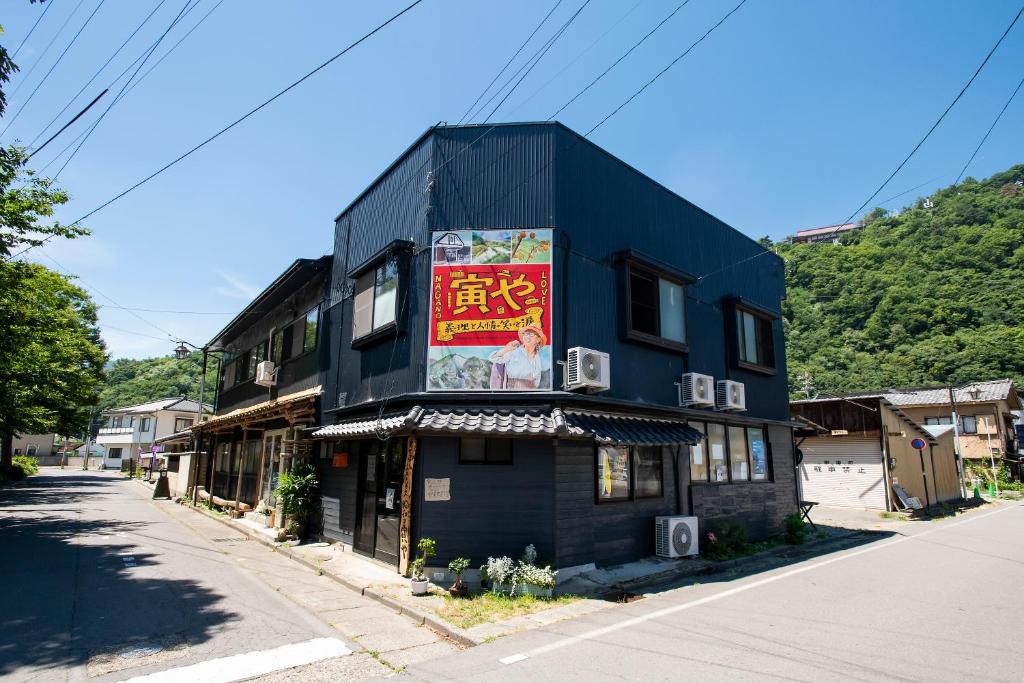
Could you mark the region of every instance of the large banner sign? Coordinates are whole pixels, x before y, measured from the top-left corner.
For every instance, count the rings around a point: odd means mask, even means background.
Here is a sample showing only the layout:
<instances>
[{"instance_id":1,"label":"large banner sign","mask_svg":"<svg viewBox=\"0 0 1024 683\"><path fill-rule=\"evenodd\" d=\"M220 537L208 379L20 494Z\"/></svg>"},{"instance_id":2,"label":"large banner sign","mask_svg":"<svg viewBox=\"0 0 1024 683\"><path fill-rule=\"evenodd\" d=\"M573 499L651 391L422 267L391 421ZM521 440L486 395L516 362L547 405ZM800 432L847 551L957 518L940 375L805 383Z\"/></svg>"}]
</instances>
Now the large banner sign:
<instances>
[{"instance_id":1,"label":"large banner sign","mask_svg":"<svg viewBox=\"0 0 1024 683\"><path fill-rule=\"evenodd\" d=\"M551 265L552 229L513 229L509 230L462 230L433 233L432 249L431 312L428 355L427 388L432 391L550 391L552 387Z\"/></svg>"}]
</instances>

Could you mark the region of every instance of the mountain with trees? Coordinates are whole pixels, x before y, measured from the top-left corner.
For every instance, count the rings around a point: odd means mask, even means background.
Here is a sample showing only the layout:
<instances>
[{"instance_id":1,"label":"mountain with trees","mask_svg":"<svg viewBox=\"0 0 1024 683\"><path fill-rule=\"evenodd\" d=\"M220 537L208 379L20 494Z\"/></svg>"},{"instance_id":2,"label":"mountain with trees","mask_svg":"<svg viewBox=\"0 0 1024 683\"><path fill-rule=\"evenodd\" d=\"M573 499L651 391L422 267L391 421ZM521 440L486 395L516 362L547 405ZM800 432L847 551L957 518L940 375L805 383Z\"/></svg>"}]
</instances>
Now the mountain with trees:
<instances>
[{"instance_id":1,"label":"mountain with trees","mask_svg":"<svg viewBox=\"0 0 1024 683\"><path fill-rule=\"evenodd\" d=\"M202 353L193 351L186 359L179 360L172 356L138 360L123 358L114 361L106 368L107 382L100 393L98 406L101 410L137 404L168 397L184 396L198 401L201 376ZM203 402L212 403L216 384L216 361L210 358Z\"/></svg>"},{"instance_id":2,"label":"mountain with trees","mask_svg":"<svg viewBox=\"0 0 1024 683\"><path fill-rule=\"evenodd\" d=\"M787 294L784 309L789 380L792 396L906 386L966 382L1008 377L1024 387L1024 164L979 181L971 178L919 200L896 215L877 208L865 218L865 227L842 235L839 244L774 244L786 263Z\"/></svg>"}]
</instances>

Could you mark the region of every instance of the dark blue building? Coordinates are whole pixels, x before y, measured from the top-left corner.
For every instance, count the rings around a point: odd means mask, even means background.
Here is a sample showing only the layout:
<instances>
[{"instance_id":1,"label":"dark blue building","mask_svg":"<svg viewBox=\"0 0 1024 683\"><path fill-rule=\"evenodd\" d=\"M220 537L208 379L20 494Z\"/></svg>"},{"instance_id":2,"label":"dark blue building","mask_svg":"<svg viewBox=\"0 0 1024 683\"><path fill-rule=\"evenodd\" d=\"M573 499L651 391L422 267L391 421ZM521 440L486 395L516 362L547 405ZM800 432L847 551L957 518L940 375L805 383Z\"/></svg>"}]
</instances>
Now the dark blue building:
<instances>
[{"instance_id":1,"label":"dark blue building","mask_svg":"<svg viewBox=\"0 0 1024 683\"><path fill-rule=\"evenodd\" d=\"M532 542L543 559L562 569L622 562L653 554L655 515L697 515L704 531L736 520L755 538L772 534L797 506L780 303L784 295L783 262L755 242L557 122L490 126L437 126L424 133L337 217L330 285L320 316L320 332L329 364L324 370L317 460L323 472L324 534L404 569L409 546L425 535L437 540L439 566L454 557L518 556ZM485 280L528 293L526 309L505 298L517 316L504 323L508 338L475 357L471 347L437 347L450 315L480 316L484 323L457 321L445 329L463 339L498 338L490 315L504 307L496 289L476 299L469 288ZM727 391L744 391L745 411L680 404L685 372L734 382ZM563 369L596 376L608 389L593 392L563 389ZM578 347L595 363L564 367L570 349ZM609 354L605 367L585 349ZM489 275L473 264L496 263Z\"/></svg>"}]
</instances>

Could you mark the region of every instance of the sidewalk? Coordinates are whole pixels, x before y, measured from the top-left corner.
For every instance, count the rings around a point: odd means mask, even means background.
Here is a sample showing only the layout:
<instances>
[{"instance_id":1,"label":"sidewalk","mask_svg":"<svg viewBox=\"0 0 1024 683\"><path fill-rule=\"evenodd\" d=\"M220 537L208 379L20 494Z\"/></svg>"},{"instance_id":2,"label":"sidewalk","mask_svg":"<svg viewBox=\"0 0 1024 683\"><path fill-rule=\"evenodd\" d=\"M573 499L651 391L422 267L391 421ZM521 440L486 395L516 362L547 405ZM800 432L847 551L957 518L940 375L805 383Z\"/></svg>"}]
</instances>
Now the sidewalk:
<instances>
[{"instance_id":1,"label":"sidewalk","mask_svg":"<svg viewBox=\"0 0 1024 683\"><path fill-rule=\"evenodd\" d=\"M320 575L261 544L251 542L247 536L233 530L222 522L171 501L155 500L151 503L171 518L190 529L286 598L310 611L341 634L364 648L362 659L373 660L359 664L359 676L388 675L409 665L450 654L460 649L455 643L430 629L421 627L387 607L352 591L326 576ZM152 491L147 485L143 490Z\"/></svg>"}]
</instances>

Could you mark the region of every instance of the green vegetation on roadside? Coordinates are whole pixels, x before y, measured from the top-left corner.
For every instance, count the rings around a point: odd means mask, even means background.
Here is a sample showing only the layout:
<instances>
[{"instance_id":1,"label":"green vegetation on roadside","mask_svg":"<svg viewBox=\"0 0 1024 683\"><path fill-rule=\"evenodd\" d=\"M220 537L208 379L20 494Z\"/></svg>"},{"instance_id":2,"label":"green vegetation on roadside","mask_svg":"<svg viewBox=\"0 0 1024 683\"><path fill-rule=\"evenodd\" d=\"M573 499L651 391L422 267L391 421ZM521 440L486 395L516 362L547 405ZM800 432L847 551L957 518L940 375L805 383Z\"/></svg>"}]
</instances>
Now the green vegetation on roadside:
<instances>
[{"instance_id":1,"label":"green vegetation on roadside","mask_svg":"<svg viewBox=\"0 0 1024 683\"><path fill-rule=\"evenodd\" d=\"M531 595L518 595L511 597L505 594L497 594L490 591L484 591L465 597L453 597L445 593L443 606L438 610L438 616L460 628L469 628L481 624L499 621L510 618L534 613L558 606L570 604L582 598L571 595L542 598Z\"/></svg>"}]
</instances>

